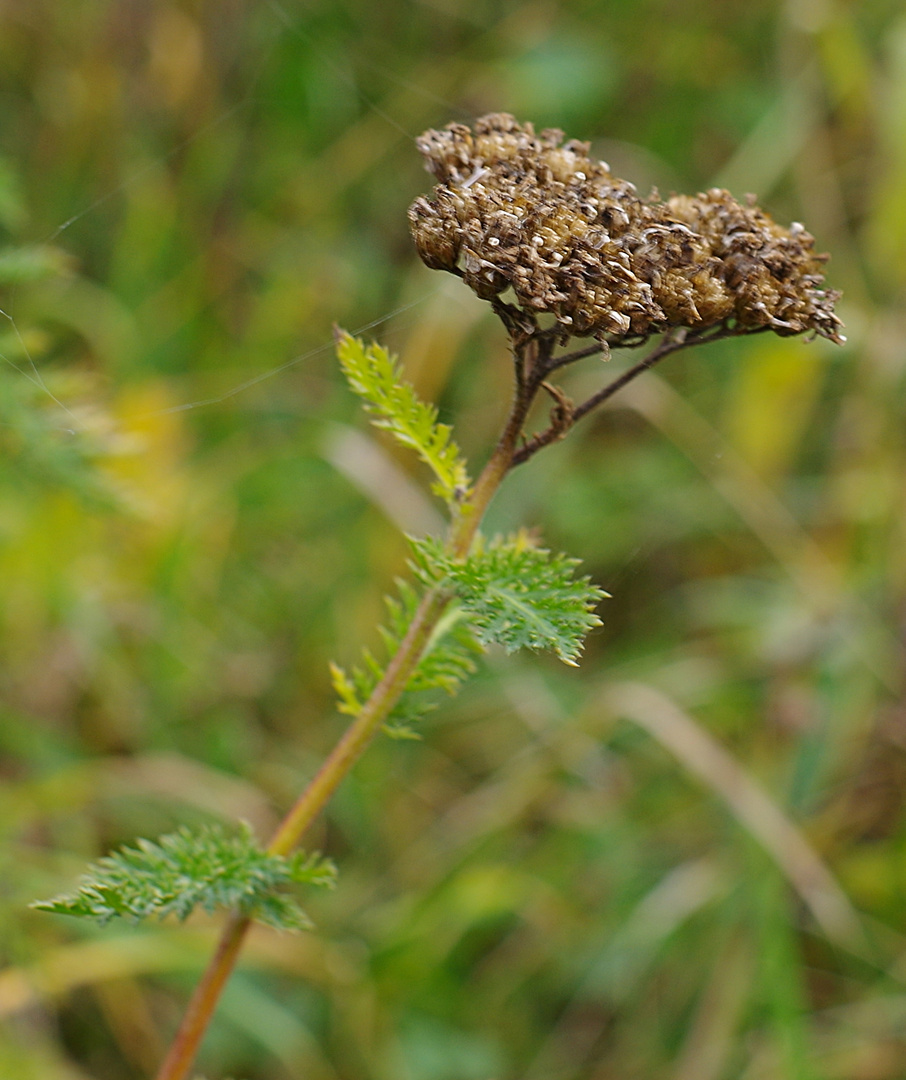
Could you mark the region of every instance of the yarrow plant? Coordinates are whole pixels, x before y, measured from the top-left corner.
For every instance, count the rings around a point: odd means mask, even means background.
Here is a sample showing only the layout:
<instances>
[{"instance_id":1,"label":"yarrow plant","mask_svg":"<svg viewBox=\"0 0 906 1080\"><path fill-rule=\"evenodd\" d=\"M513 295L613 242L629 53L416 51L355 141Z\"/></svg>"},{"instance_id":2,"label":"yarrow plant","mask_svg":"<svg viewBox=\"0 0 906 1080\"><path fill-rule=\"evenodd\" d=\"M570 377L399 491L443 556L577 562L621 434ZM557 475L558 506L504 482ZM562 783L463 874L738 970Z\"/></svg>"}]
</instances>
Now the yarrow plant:
<instances>
[{"instance_id":1,"label":"yarrow plant","mask_svg":"<svg viewBox=\"0 0 906 1080\"><path fill-rule=\"evenodd\" d=\"M744 205L719 188L694 196L640 198L633 186L590 157L588 143L567 141L559 130L536 131L506 114L491 114L474 122L428 131L416 142L438 184L430 196L417 198L408 211L414 240L425 264L460 277L500 318L509 338L514 377L512 401L497 444L474 483L450 428L439 423L436 408L420 400L391 355L338 330L337 351L342 370L376 425L417 454L433 474L432 491L445 502L450 520L446 536L411 539L411 579L389 600L380 658L368 649L352 670L331 668L340 711L351 717L350 725L265 847L243 826L233 834L213 825L194 833L185 828L156 842L140 841L90 867L76 892L34 905L40 909L96 919L187 916L194 907L229 910L217 949L194 994L156 1080L184 1080L253 920L292 931L309 925L291 890L299 884L332 885L334 868L319 856L297 853L297 844L366 747L382 731L406 737L440 692L452 693L473 670L483 645L550 650L568 664L576 664L604 593L577 571L577 559L544 550L527 533L487 538L479 530L487 507L507 474L568 432L579 420L637 376L674 351L724 338L766 332L843 340L834 306L840 294L824 286L823 255L815 254L813 237L799 223L782 228L750 197ZM618 348L638 348L657 337L648 355L580 403L573 403L550 377L571 363ZM547 425L532 434L525 430L530 411L542 390L552 401Z\"/></svg>"}]
</instances>

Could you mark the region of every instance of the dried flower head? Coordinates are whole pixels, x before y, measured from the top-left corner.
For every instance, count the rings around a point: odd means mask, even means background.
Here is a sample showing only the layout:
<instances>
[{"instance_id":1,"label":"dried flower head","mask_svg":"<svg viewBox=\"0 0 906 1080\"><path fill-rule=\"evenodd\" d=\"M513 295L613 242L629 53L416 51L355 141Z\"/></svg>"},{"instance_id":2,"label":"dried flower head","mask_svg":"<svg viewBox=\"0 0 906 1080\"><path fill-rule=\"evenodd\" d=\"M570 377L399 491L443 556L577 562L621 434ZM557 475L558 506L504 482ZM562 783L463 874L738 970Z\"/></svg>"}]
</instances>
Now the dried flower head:
<instances>
[{"instance_id":1,"label":"dried flower head","mask_svg":"<svg viewBox=\"0 0 906 1080\"><path fill-rule=\"evenodd\" d=\"M833 309L839 293L823 287L822 266L828 256L814 253L814 239L798 222L784 229L750 199L744 206L724 190L714 189L694 197L676 196L664 201L639 198L633 185L612 175L607 164L589 158L589 143L568 140L555 128L536 134L531 124L519 124L509 114L489 114L476 121L473 129L459 123L425 133L416 142L438 183L431 198L418 197L408 212L418 253L428 266L458 274L482 298L491 299L511 288L525 313L551 313L566 336L593 337L616 344L675 327L698 329L730 323L742 332L768 328L786 336L809 331L840 343L840 322Z\"/></svg>"}]
</instances>

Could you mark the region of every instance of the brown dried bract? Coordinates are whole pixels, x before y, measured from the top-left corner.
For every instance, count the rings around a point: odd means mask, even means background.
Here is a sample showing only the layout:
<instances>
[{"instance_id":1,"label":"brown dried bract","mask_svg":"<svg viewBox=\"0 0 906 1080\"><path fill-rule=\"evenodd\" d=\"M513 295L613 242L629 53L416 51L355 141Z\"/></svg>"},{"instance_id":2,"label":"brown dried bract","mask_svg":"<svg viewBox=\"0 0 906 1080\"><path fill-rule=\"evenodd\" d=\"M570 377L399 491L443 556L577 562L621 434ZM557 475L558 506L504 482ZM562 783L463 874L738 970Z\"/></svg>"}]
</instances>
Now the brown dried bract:
<instances>
[{"instance_id":1,"label":"brown dried bract","mask_svg":"<svg viewBox=\"0 0 906 1080\"><path fill-rule=\"evenodd\" d=\"M568 140L555 128L536 134L531 123L519 124L509 114L489 114L476 121L473 129L460 123L424 133L416 142L437 182L431 198L418 197L408 212L418 253L428 266L456 273L483 299L493 299L511 287L525 313L552 313L566 336L593 337L615 344L676 327L699 329L730 323L741 332L769 328L785 336L809 331L840 343L840 321L833 310L840 293L824 287L822 268L827 256L814 253L814 238L798 223L784 229L752 201L743 206L723 189L661 201L640 199L633 185L613 176L606 164L589 158L589 144Z\"/></svg>"}]
</instances>

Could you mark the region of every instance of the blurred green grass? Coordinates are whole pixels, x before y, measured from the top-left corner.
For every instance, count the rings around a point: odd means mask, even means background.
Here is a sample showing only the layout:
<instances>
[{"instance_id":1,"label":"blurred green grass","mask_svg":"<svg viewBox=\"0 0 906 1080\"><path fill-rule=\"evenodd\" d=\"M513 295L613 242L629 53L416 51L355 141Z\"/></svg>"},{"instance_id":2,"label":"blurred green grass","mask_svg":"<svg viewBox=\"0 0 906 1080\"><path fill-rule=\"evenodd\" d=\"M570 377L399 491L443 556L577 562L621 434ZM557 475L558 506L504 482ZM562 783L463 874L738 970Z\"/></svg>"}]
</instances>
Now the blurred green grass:
<instances>
[{"instance_id":1,"label":"blurred green grass","mask_svg":"<svg viewBox=\"0 0 906 1080\"><path fill-rule=\"evenodd\" d=\"M404 210L429 184L410 139L427 127L501 108L583 139L642 190L753 189L781 221L803 220L828 252L851 342L844 348L759 337L677 357L511 481L494 506L492 527L537 524L613 594L579 673L548 659L490 656L479 678L427 723L423 744L379 743L345 785L313 839L340 862L339 890L309 903L319 930L298 940L257 934L199 1062L207 1076L365 1080L654 1080L896 1080L906 1074L904 601L906 597L906 452L903 291L906 280L906 16L893 0L714 3L402 3L33 3L0 9L0 309L0 555L0 1075L22 1080L126 1080L151 1074L216 933L213 924L97 931L26 910L29 899L55 893L111 845L188 820L246 817L265 833L339 733L326 667L372 641L383 593L405 564L397 528L431 520L408 486L419 467L382 447L389 482L370 479L379 451L336 373L330 326L373 327L478 459L489 449L509 391L505 340L471 294L416 264ZM597 360L566 386L599 382Z\"/></svg>"}]
</instances>

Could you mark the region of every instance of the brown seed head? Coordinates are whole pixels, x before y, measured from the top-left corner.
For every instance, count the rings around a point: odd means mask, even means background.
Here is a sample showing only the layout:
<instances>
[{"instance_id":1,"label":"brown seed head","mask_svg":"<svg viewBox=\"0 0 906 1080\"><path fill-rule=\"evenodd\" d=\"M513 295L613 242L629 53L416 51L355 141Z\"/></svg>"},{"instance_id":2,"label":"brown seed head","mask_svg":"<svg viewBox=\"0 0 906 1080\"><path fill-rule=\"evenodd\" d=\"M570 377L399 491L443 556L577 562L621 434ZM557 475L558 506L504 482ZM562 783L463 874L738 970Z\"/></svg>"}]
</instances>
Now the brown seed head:
<instances>
[{"instance_id":1,"label":"brown seed head","mask_svg":"<svg viewBox=\"0 0 906 1080\"><path fill-rule=\"evenodd\" d=\"M742 331L769 328L786 336L809 331L840 343L840 321L833 310L840 293L823 287L823 255L814 254L814 238L798 223L784 229L751 200L744 206L722 189L662 200L639 198L633 185L612 175L607 164L590 159L588 143L563 140L563 133L553 128L536 135L532 124L519 124L508 114L487 114L471 128L460 123L424 133L416 142L438 184L430 198L418 197L408 213L417 249L426 265L459 274L481 298L490 299L511 288L525 312L553 314L565 335L592 336L615 343L675 327L701 329L730 321Z\"/></svg>"}]
</instances>

